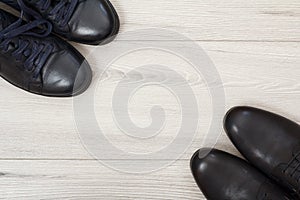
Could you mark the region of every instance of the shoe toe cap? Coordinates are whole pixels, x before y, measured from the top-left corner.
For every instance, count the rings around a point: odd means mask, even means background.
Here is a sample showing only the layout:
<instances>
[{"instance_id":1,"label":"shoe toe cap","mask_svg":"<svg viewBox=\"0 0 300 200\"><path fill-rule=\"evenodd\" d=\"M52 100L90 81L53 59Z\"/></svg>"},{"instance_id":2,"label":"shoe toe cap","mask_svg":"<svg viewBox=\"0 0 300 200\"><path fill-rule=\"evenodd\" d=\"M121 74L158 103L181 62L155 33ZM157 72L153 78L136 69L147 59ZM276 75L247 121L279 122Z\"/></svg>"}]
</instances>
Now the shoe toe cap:
<instances>
[{"instance_id":1,"label":"shoe toe cap","mask_svg":"<svg viewBox=\"0 0 300 200\"><path fill-rule=\"evenodd\" d=\"M43 81L43 95L49 96L62 97L67 97L74 96L78 95L82 93L87 89L91 82L92 76L92 72L89 65L85 60L79 61L74 58L71 54L65 53L58 56L54 56L51 60L53 61L47 64L49 65L45 67Z\"/></svg>"},{"instance_id":2,"label":"shoe toe cap","mask_svg":"<svg viewBox=\"0 0 300 200\"><path fill-rule=\"evenodd\" d=\"M207 160L208 159L205 159L212 150L208 148L203 148L194 153L194 155L192 156L190 164L192 172L194 173L195 172L200 175L206 170Z\"/></svg>"},{"instance_id":3,"label":"shoe toe cap","mask_svg":"<svg viewBox=\"0 0 300 200\"><path fill-rule=\"evenodd\" d=\"M70 28L72 29L69 37L72 37L69 39L79 42L89 44L103 44L107 42L112 40L117 33L119 29L119 19L117 14L112 5L108 1L104 0L90 0L88 1L80 2L70 21Z\"/></svg>"},{"instance_id":4,"label":"shoe toe cap","mask_svg":"<svg viewBox=\"0 0 300 200\"><path fill-rule=\"evenodd\" d=\"M232 142L237 148L246 158L251 160L255 158L262 157L259 159L265 159L266 155L260 147L264 145L268 146L268 141L265 139L268 137L268 133L270 133L266 128L266 122L265 124L266 119L264 119L262 115L258 109L250 107L235 107L228 111L224 119L224 127L225 131Z\"/></svg>"},{"instance_id":5,"label":"shoe toe cap","mask_svg":"<svg viewBox=\"0 0 300 200\"><path fill-rule=\"evenodd\" d=\"M220 184L222 185L222 183L218 182L217 179L220 178L220 172L219 168L222 167L222 162L224 157L216 150L214 149L204 148L199 150L195 153L191 159L190 164L191 170L195 180L197 184L204 194L207 194L207 196L211 196L212 190Z\"/></svg>"},{"instance_id":6,"label":"shoe toe cap","mask_svg":"<svg viewBox=\"0 0 300 200\"><path fill-rule=\"evenodd\" d=\"M205 196L209 199L214 199L218 200L229 199L235 200L248 199L255 199L258 191L260 187L265 181L266 177L257 170L250 165L245 161L237 157L222 151L215 149L201 149L195 153L191 160L191 169L194 177L199 187Z\"/></svg>"},{"instance_id":7,"label":"shoe toe cap","mask_svg":"<svg viewBox=\"0 0 300 200\"><path fill-rule=\"evenodd\" d=\"M291 149L293 149L299 140L299 134L295 133L300 130L297 126L299 126L288 120L278 115L259 109L251 107L234 107L226 115L224 121L224 128L228 136L240 152L251 162L264 171L269 171L274 167L283 162L286 162L291 155Z\"/></svg>"},{"instance_id":8,"label":"shoe toe cap","mask_svg":"<svg viewBox=\"0 0 300 200\"><path fill-rule=\"evenodd\" d=\"M252 108L244 107L235 107L230 110L227 113L224 119L224 127L229 137L230 138L234 140L237 138L243 138L246 136L250 127L254 128L253 124L252 113Z\"/></svg>"}]
</instances>

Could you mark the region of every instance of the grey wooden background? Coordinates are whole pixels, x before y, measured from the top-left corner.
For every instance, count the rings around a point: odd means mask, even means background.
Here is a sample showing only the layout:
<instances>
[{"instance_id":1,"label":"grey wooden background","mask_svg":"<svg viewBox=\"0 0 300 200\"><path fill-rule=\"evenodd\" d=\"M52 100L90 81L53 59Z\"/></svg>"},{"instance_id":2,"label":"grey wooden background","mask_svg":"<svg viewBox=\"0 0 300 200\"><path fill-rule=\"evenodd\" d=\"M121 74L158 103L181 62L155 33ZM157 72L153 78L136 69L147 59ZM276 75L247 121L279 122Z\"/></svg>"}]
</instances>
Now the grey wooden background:
<instances>
[{"instance_id":1,"label":"grey wooden background","mask_svg":"<svg viewBox=\"0 0 300 200\"><path fill-rule=\"evenodd\" d=\"M198 132L193 142L181 158L169 166L151 173L141 174L130 174L113 170L100 164L83 147L74 122L73 99L46 98L27 93L14 87L1 79L0 84L0 199L7 199L205 199L194 182L189 169L189 160L194 151L201 147L202 141L210 123L211 108L208 92L192 71L187 69L184 64L150 51L146 54L140 53L120 59L114 63L102 82L103 86L95 96L97 121L103 126L107 137L112 143L125 151L133 151L137 152L154 151L166 144L176 136L180 111L172 95L157 88L146 88L136 95L129 108L132 120L143 127L152 122L148 111L155 104L163 104L167 114L169 125L164 129L164 134L158 135L156 140L146 145L142 142L137 143L127 138L113 123L111 112L111 100L108 96L115 88L115 84L123 78L129 69L144 63L145 59L149 62L157 61L170 64L180 73L184 73L196 92L196 96L201 99L199 104L201 118ZM300 118L299 106L300 90L300 0L233 0L229 1L217 0L204 1L200 0L111 0L119 13L121 21L121 33L146 28L162 28L178 32L196 41L210 57L219 72L223 82L226 96L226 110L236 105L249 105L261 107L281 114L299 122ZM228 140L222 131L216 147L238 155L238 153ZM173 79L162 71L149 70L141 73L139 78L148 76ZM74 44L85 56L96 47ZM90 62L94 72L97 73L101 68L97 63L97 55ZM138 77L126 77L134 81ZM100 81L95 77L95 82ZM122 160L116 161L122 164Z\"/></svg>"}]
</instances>

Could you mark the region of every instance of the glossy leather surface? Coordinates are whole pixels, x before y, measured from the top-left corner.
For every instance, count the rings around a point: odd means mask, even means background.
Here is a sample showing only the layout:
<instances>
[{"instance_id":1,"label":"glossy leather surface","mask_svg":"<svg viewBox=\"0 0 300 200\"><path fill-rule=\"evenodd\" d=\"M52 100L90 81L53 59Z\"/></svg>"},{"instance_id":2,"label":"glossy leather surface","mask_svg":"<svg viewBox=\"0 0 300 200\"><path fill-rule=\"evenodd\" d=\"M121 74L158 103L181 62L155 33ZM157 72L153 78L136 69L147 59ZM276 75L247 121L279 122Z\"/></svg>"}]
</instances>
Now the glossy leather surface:
<instances>
[{"instance_id":1,"label":"glossy leather surface","mask_svg":"<svg viewBox=\"0 0 300 200\"><path fill-rule=\"evenodd\" d=\"M79 0L68 21L67 25L63 26L60 25L60 21L56 21L55 16L50 15L50 11L54 8L50 6L47 10L40 9L36 4L37 0L23 0L27 5L33 9L41 14L41 16L48 20L52 23L54 28L54 32L60 35L69 40L81 43L95 45L101 44L105 44L113 40L118 33L120 24L118 15L112 4L107 0ZM6 3L17 9L20 9L17 4L17 0L5 0L4 3Z\"/></svg>"},{"instance_id":2,"label":"glossy leather surface","mask_svg":"<svg viewBox=\"0 0 300 200\"><path fill-rule=\"evenodd\" d=\"M280 184L288 189L290 193L297 193L299 196L300 182L300 126L296 123L276 114L255 108L249 107L235 107L228 112L224 121L224 126L227 133L232 142L247 160L270 177L277 181Z\"/></svg>"},{"instance_id":3,"label":"glossy leather surface","mask_svg":"<svg viewBox=\"0 0 300 200\"><path fill-rule=\"evenodd\" d=\"M286 194L268 178L245 161L237 157L222 151L214 149L201 149L194 154L191 160L191 169L196 182L203 193L208 200L287 200L292 199Z\"/></svg>"},{"instance_id":4,"label":"glossy leather surface","mask_svg":"<svg viewBox=\"0 0 300 200\"><path fill-rule=\"evenodd\" d=\"M10 41L10 48L7 52L2 49L0 51L0 75L9 82L18 87L33 93L47 96L62 97L67 97L80 94L86 90L90 84L92 77L92 72L89 65L78 51L66 42L59 38L52 35L42 38L22 35L21 36L17 36ZM49 45L53 47L53 52L50 54L37 77L32 76L34 72L24 69L24 61L27 56L23 55L23 59L19 61L14 57L12 55L18 48L20 37L21 37L23 41L34 41L39 44L45 45ZM2 16L3 16L0 27L0 31L17 20L17 18L2 10L0 10ZM29 53L33 49L28 49ZM33 64L33 68L35 68L35 64Z\"/></svg>"}]
</instances>

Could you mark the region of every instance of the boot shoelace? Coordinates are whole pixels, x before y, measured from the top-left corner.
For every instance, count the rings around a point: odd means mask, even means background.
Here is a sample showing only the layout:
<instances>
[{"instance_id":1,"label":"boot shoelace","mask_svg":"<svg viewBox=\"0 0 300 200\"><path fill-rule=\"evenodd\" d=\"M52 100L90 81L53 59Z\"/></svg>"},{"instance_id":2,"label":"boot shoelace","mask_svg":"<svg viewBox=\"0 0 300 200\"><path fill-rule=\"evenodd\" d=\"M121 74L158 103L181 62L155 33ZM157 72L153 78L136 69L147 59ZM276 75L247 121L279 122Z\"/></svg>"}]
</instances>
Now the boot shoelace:
<instances>
[{"instance_id":1,"label":"boot shoelace","mask_svg":"<svg viewBox=\"0 0 300 200\"><path fill-rule=\"evenodd\" d=\"M33 72L33 78L37 78L40 72L52 51L53 51L54 47L53 45L43 41L31 39L29 40L22 36L31 36L41 38L46 36L50 34L52 29L51 23L45 20L41 19L37 19L33 21L23 24L23 18L24 14L22 10L21 16L18 20L5 28L0 32L0 48L2 52L6 53L11 50L11 47L15 48L11 51L11 55L18 61L22 61L24 59L23 65L24 69L30 72ZM2 20L5 20L5 13L0 13ZM43 25L44 29L38 29ZM35 30L34 32L31 30Z\"/></svg>"},{"instance_id":2,"label":"boot shoelace","mask_svg":"<svg viewBox=\"0 0 300 200\"><path fill-rule=\"evenodd\" d=\"M74 11L78 3L78 0L39 0L34 3L34 5L42 12L48 12L49 17L54 20L54 22L58 24L61 28L62 27L66 26ZM18 0L19 5L21 9L28 13L37 18L41 18L40 14L38 13L34 10L24 3L24 0Z\"/></svg>"}]
</instances>

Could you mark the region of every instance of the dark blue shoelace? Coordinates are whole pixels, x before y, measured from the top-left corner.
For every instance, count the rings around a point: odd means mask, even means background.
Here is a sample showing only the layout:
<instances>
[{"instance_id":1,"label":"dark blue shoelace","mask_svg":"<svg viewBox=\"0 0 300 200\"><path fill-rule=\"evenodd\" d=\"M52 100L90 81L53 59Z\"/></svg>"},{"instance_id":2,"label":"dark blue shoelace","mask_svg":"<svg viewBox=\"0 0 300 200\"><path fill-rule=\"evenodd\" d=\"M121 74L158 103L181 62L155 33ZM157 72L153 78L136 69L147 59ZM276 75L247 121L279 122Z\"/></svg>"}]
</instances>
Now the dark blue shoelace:
<instances>
[{"instance_id":1,"label":"dark blue shoelace","mask_svg":"<svg viewBox=\"0 0 300 200\"><path fill-rule=\"evenodd\" d=\"M39 10L43 12L48 11L48 17L54 20L55 23L62 27L66 26L72 15L78 3L78 0L37 0L34 4ZM20 9L25 11L25 12L30 14L36 18L41 18L39 13L38 13L30 7L23 1L25 0L18 0L19 5Z\"/></svg>"},{"instance_id":2,"label":"dark blue shoelace","mask_svg":"<svg viewBox=\"0 0 300 200\"><path fill-rule=\"evenodd\" d=\"M43 67L49 56L52 53L54 46L45 42L32 39L28 40L25 36L31 36L41 38L48 36L52 32L52 27L51 23L43 19L37 19L24 24L22 19L27 16L22 10L21 16L18 20L7 27L0 31L0 49L4 52L8 52L10 47L13 45L15 49L12 50L11 55L18 61L22 61L25 70L33 72L33 78L37 78L40 72ZM5 14L1 13L3 19L5 18Z\"/></svg>"}]
</instances>

